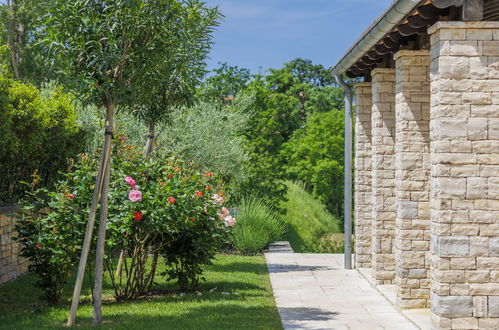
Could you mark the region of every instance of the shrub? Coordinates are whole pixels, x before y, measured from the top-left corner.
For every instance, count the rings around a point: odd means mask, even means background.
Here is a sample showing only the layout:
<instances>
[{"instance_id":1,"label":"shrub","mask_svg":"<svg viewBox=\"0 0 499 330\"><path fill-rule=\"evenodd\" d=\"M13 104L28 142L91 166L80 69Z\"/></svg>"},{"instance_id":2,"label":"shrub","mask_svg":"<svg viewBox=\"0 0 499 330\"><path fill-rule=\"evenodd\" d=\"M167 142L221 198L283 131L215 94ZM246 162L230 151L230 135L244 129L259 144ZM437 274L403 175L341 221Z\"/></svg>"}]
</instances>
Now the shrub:
<instances>
[{"instance_id":1,"label":"shrub","mask_svg":"<svg viewBox=\"0 0 499 330\"><path fill-rule=\"evenodd\" d=\"M235 247L240 250L247 253L257 253L261 251L272 241L280 239L286 232L286 226L283 221L281 216L272 206L260 199L256 198L244 198L241 202L237 215L237 222L232 231L233 238Z\"/></svg>"},{"instance_id":2,"label":"shrub","mask_svg":"<svg viewBox=\"0 0 499 330\"><path fill-rule=\"evenodd\" d=\"M127 144L123 135L115 139L109 194L108 228L106 242L106 264L117 299L134 299L150 291L155 275L159 255L164 256L166 264L170 267L165 274L178 281L182 289L193 289L198 285L204 264L209 264L225 239L227 231L226 225L219 218L220 198L213 200L211 194L215 189L216 174L208 173L198 173L171 155L155 155L145 158L142 151ZM25 204L20 222L17 227L18 237L23 246L22 254L34 262L32 268L41 280L36 284L45 291L47 299L52 303L56 303L71 271L76 267L81 250L97 167L99 150L90 155L80 155L68 173L57 183L53 192L41 189L30 195L34 198ZM154 255L152 267L146 267L150 252ZM113 262L112 258L121 255L118 263ZM44 213L39 210L49 207L50 212Z\"/></svg>"},{"instance_id":3,"label":"shrub","mask_svg":"<svg viewBox=\"0 0 499 330\"><path fill-rule=\"evenodd\" d=\"M79 258L86 228L87 213L92 193L91 185L86 184L92 180L95 161L86 157L80 157L78 164L56 184L55 191L49 191L45 188L40 188L29 192L21 204L20 217L15 228L18 234L16 238L22 245L21 254L31 260L30 270L36 273L39 278L35 285L44 291L46 300L52 305L56 304L60 298L64 287ZM36 178L31 187L35 188Z\"/></svg>"},{"instance_id":4,"label":"shrub","mask_svg":"<svg viewBox=\"0 0 499 330\"><path fill-rule=\"evenodd\" d=\"M74 98L70 95L62 92L61 88L48 88L41 93L38 89L31 85L18 82L0 75L0 164L2 164L2 174L0 178L0 203L14 202L23 192L24 187L19 181L31 181L30 177L36 170L45 185L49 186L57 180L59 171L67 167L67 158L75 155L83 149L82 134L76 123L76 113L72 102Z\"/></svg>"}]
</instances>

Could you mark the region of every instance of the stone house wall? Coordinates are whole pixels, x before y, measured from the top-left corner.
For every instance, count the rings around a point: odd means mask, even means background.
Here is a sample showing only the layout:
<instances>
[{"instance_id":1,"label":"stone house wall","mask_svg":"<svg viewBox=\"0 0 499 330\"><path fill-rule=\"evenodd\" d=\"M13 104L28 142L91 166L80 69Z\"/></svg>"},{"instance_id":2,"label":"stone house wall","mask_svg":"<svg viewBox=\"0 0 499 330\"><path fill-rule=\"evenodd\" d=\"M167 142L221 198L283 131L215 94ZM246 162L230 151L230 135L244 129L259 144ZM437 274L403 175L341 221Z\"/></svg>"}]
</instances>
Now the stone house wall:
<instances>
[{"instance_id":1,"label":"stone house wall","mask_svg":"<svg viewBox=\"0 0 499 330\"><path fill-rule=\"evenodd\" d=\"M395 159L394 155L395 137L395 69L389 68L377 68L372 71L372 108L371 117L372 139L372 259L373 277L378 284L391 284L395 276L395 262L393 250L393 246L395 235Z\"/></svg>"},{"instance_id":2,"label":"stone house wall","mask_svg":"<svg viewBox=\"0 0 499 330\"><path fill-rule=\"evenodd\" d=\"M430 232L429 173L430 169L429 146L430 98L429 69L430 61L429 50L401 50L394 55L396 70L395 103L396 119L396 140L395 147L396 217L395 250L396 278L398 303L401 308L423 308L428 306L430 281L429 276L429 250Z\"/></svg>"},{"instance_id":3,"label":"stone house wall","mask_svg":"<svg viewBox=\"0 0 499 330\"><path fill-rule=\"evenodd\" d=\"M397 288L397 305L401 308L431 307L433 329L499 329L499 22L470 22L442 21L435 24L428 31L431 41L431 50L402 50L394 55L395 68L376 68L371 71L371 82L357 84L356 151L356 177L355 185L356 249L359 254L356 264L358 268L369 267L369 247L371 243L371 265L373 278L377 284L395 284ZM371 88L371 169L369 172L369 126L367 121L369 105L369 84ZM372 186L372 222L368 218L368 181Z\"/></svg>"},{"instance_id":4,"label":"stone house wall","mask_svg":"<svg viewBox=\"0 0 499 330\"><path fill-rule=\"evenodd\" d=\"M357 242L355 249L355 264L357 268L370 268L372 256L372 243L371 239L372 233L372 196L371 187L372 183L371 178L372 163L371 156L372 151L371 122L371 110L372 106L371 87L371 82L358 83L354 86L356 98L355 117L355 176L354 190L355 210L355 234Z\"/></svg>"}]
</instances>

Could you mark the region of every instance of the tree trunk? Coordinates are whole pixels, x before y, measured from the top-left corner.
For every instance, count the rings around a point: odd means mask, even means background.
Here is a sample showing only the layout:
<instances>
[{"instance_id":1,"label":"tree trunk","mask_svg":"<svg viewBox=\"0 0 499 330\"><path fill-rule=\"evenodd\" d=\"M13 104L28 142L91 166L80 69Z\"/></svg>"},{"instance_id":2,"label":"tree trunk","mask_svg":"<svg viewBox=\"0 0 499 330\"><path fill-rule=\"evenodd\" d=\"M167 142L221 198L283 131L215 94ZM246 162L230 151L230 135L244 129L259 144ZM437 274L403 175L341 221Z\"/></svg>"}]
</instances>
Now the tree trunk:
<instances>
[{"instance_id":1,"label":"tree trunk","mask_svg":"<svg viewBox=\"0 0 499 330\"><path fill-rule=\"evenodd\" d=\"M155 138L155 124L154 122L150 122L149 125L149 135L146 144L145 151L145 155L146 157L150 155L152 153L153 149L153 145Z\"/></svg>"},{"instance_id":2,"label":"tree trunk","mask_svg":"<svg viewBox=\"0 0 499 330\"><path fill-rule=\"evenodd\" d=\"M7 42L9 47L9 51L11 56L11 64L15 79L20 80L22 76L20 65L22 57L22 45L24 41L24 26L19 22L18 13L18 6L15 1L9 1L8 5L11 11L10 16L10 20L8 24L7 38Z\"/></svg>"},{"instance_id":3,"label":"tree trunk","mask_svg":"<svg viewBox=\"0 0 499 330\"><path fill-rule=\"evenodd\" d=\"M95 273L94 296L94 304L93 325L99 325L102 320L102 288L105 246L106 227L108 211L108 194L110 177L111 163L111 145L114 114L115 112L115 103L108 103L106 106L106 120L105 151L108 155L109 160L106 165L103 183L101 193L101 204L99 224L96 253Z\"/></svg>"},{"instance_id":4,"label":"tree trunk","mask_svg":"<svg viewBox=\"0 0 499 330\"><path fill-rule=\"evenodd\" d=\"M86 230L79 265L78 271L73 294L70 314L67 322L67 326L73 326L76 317L84 274L92 238L96 213L100 198L104 180L104 173L110 161L110 144L111 136L106 134L104 142L104 146L101 158L93 194ZM106 132L108 129L106 126Z\"/></svg>"}]
</instances>

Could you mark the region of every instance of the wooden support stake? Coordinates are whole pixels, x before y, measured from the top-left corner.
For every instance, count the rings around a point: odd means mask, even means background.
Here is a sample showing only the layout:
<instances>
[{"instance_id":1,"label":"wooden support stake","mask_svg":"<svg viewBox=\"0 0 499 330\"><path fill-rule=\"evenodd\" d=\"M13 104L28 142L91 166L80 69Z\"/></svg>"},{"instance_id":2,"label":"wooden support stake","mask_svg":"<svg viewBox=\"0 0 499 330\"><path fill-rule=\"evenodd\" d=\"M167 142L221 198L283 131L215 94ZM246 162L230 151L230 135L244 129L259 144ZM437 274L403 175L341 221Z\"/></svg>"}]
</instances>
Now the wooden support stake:
<instances>
[{"instance_id":1,"label":"wooden support stake","mask_svg":"<svg viewBox=\"0 0 499 330\"><path fill-rule=\"evenodd\" d=\"M100 193L102 188L104 176L103 171L109 161L109 155L103 150L101 157L100 164L93 193L93 196L90 209L81 255L72 300L70 312L66 326L70 327L74 325L79 302L86 264L88 259L88 255L91 243L96 213L100 198Z\"/></svg>"},{"instance_id":2,"label":"wooden support stake","mask_svg":"<svg viewBox=\"0 0 499 330\"><path fill-rule=\"evenodd\" d=\"M115 109L115 105L113 103L109 103L106 107L107 108L106 119L106 129L105 144L104 148L109 160L104 171L104 178L101 193L101 204L99 224L97 243L96 252L95 271L94 298L94 304L93 325L99 325L102 321L102 289L104 262L106 229L108 212L108 194L110 178L111 164L111 146L113 123Z\"/></svg>"}]
</instances>

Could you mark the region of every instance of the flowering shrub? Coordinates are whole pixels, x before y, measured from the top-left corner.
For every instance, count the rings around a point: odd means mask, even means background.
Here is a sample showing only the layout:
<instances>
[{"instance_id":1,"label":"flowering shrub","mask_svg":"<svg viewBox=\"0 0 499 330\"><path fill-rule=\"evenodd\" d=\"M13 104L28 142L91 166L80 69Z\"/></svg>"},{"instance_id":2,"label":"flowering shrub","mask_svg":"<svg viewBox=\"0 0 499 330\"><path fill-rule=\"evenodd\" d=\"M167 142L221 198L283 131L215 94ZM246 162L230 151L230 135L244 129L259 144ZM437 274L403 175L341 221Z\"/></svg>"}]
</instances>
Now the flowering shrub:
<instances>
[{"instance_id":1,"label":"flowering shrub","mask_svg":"<svg viewBox=\"0 0 499 330\"><path fill-rule=\"evenodd\" d=\"M20 217L15 228L18 234L16 238L22 245L21 254L31 260L30 270L37 274L39 279L35 284L44 291L46 300L52 305L57 303L64 287L79 258L86 228L86 220L88 212L88 203L92 195L91 185L84 184L94 179L92 169L96 166L95 161L83 156L79 160L78 165L71 169L69 174L64 175L64 180L59 181L55 187L55 191L51 192L44 188L34 189L38 178L34 178L32 185L33 191L27 193L25 199L21 202Z\"/></svg>"},{"instance_id":2,"label":"flowering shrub","mask_svg":"<svg viewBox=\"0 0 499 330\"><path fill-rule=\"evenodd\" d=\"M154 280L159 256L163 256L168 268L165 274L169 279L177 280L182 289L194 289L199 282L203 265L208 264L226 239L227 229L235 220L219 217L224 199L221 192L210 195L216 181L216 174L204 175L193 170L171 155L144 157L140 151L126 144L125 137L118 137L115 142L109 193L109 210L106 243L106 265L117 299L134 299L150 290ZM45 282L40 285L56 301L69 274L78 261L98 162L97 153L93 156L81 155L62 181L57 184L55 192L45 192L43 199L37 195L26 207L18 227L19 237L24 247L24 255L35 261L34 270ZM51 212L45 215L32 206L33 202L49 207ZM147 266L149 254L153 255L151 267ZM119 256L118 262L113 261Z\"/></svg>"}]
</instances>

